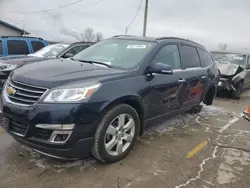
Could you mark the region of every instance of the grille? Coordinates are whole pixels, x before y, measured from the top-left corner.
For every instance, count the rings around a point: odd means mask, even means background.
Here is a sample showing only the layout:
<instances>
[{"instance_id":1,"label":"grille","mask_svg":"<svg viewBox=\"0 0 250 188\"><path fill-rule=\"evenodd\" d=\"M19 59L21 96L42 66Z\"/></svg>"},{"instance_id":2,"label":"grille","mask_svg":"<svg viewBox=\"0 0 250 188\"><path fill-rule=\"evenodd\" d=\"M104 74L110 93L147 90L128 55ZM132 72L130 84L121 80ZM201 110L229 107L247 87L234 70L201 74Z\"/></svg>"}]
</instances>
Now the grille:
<instances>
[{"instance_id":1,"label":"grille","mask_svg":"<svg viewBox=\"0 0 250 188\"><path fill-rule=\"evenodd\" d=\"M35 133L34 137L38 139L47 140L49 139L53 131L54 130L47 130L39 128L35 128Z\"/></svg>"},{"instance_id":2,"label":"grille","mask_svg":"<svg viewBox=\"0 0 250 188\"><path fill-rule=\"evenodd\" d=\"M7 86L6 88L8 89L10 87L14 89L15 91L15 93L14 94L10 94L6 91L7 94L10 101L23 105L34 105L38 100L46 91L47 89L22 83L11 80L12 81L8 81Z\"/></svg>"},{"instance_id":3,"label":"grille","mask_svg":"<svg viewBox=\"0 0 250 188\"><path fill-rule=\"evenodd\" d=\"M26 133L28 128L28 125L24 124L11 120L10 119L9 126L9 130L14 133L17 134L22 135L20 136L25 136Z\"/></svg>"}]
</instances>

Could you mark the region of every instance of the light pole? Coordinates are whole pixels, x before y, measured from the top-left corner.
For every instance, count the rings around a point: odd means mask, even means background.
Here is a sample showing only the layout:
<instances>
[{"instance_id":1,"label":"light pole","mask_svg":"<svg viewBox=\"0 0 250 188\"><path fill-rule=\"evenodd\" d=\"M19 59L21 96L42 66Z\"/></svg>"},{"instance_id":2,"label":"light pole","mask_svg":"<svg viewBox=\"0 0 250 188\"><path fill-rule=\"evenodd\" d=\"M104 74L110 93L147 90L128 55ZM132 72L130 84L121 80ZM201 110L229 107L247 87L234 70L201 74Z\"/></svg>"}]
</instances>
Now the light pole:
<instances>
[{"instance_id":1,"label":"light pole","mask_svg":"<svg viewBox=\"0 0 250 188\"><path fill-rule=\"evenodd\" d=\"M148 0L145 0L145 8L144 17L143 32L143 37L146 37L147 23L148 8Z\"/></svg>"}]
</instances>

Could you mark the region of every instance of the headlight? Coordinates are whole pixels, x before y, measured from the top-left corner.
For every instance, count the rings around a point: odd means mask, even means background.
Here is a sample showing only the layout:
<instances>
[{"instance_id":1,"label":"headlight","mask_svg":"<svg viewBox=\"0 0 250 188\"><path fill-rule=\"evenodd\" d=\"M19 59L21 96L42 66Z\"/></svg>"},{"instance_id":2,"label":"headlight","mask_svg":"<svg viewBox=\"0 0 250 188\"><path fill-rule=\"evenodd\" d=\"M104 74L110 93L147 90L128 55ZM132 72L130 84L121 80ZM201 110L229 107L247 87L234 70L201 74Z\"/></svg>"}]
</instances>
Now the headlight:
<instances>
[{"instance_id":1,"label":"headlight","mask_svg":"<svg viewBox=\"0 0 250 188\"><path fill-rule=\"evenodd\" d=\"M78 102L90 97L92 95L100 88L101 84L102 83L98 83L96 84L95 84L79 88L73 88L57 89L51 90L47 96L45 97L44 102L52 103L77 102Z\"/></svg>"},{"instance_id":2,"label":"headlight","mask_svg":"<svg viewBox=\"0 0 250 188\"><path fill-rule=\"evenodd\" d=\"M16 69L17 65L8 64L4 63L0 63L0 71L11 71L15 69Z\"/></svg>"}]
</instances>

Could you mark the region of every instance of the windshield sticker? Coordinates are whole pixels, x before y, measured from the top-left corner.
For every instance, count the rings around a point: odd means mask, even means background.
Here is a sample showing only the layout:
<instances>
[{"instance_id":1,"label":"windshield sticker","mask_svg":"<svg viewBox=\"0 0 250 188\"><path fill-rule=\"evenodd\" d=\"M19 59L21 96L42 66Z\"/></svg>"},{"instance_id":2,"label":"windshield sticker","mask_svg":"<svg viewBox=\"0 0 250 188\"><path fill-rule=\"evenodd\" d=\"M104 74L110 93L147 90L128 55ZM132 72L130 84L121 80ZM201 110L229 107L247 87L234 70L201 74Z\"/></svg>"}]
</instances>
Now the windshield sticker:
<instances>
[{"instance_id":1,"label":"windshield sticker","mask_svg":"<svg viewBox=\"0 0 250 188\"><path fill-rule=\"evenodd\" d=\"M233 59L236 60L243 60L243 57L238 56L234 56Z\"/></svg>"},{"instance_id":2,"label":"windshield sticker","mask_svg":"<svg viewBox=\"0 0 250 188\"><path fill-rule=\"evenodd\" d=\"M128 44L127 49L146 49L147 45L129 45Z\"/></svg>"}]
</instances>

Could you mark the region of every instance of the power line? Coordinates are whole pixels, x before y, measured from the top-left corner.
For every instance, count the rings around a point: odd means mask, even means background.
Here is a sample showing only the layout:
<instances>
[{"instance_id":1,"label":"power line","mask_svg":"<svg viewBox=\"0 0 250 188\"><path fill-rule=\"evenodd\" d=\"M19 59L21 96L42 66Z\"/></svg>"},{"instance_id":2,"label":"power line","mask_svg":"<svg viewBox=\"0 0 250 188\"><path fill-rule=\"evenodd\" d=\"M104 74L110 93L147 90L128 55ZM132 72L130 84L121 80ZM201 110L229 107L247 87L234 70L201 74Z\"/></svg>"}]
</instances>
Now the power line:
<instances>
[{"instance_id":1,"label":"power line","mask_svg":"<svg viewBox=\"0 0 250 188\"><path fill-rule=\"evenodd\" d=\"M67 12L62 15L59 16L62 17L69 15L67 14L72 14L77 12L77 11L82 9L85 8L92 6L99 3L103 1L106 1L104 0L101 0L94 2L81 7L73 10L69 12ZM17 21L21 21L19 22L24 21L34 21L38 19L27 19L19 20L13 19L9 19L7 20ZM54 18L50 16L46 16L46 17L41 18L41 20L47 20L54 19Z\"/></svg>"},{"instance_id":2,"label":"power line","mask_svg":"<svg viewBox=\"0 0 250 188\"><path fill-rule=\"evenodd\" d=\"M130 23L126 28L126 35L128 31L128 30L132 24L135 20L139 13L143 0L141 0L141 1L138 8L136 13L134 17Z\"/></svg>"},{"instance_id":3,"label":"power line","mask_svg":"<svg viewBox=\"0 0 250 188\"><path fill-rule=\"evenodd\" d=\"M41 13L53 11L67 7L81 2L82 1L84 0L80 0L67 4L54 8L42 10L41 11L27 12L21 12L19 13L26 14L32 14Z\"/></svg>"}]
</instances>

